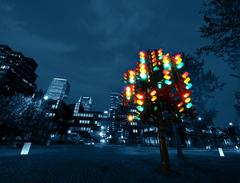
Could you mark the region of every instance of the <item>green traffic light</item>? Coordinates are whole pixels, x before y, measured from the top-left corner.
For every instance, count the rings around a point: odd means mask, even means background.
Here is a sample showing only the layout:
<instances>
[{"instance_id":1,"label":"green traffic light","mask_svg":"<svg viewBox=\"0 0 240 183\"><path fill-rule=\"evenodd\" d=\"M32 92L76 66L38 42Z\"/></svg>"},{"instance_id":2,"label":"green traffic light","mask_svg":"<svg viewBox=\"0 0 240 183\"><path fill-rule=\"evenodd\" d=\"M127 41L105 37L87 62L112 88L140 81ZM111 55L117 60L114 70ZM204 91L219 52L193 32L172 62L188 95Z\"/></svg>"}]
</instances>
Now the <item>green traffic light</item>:
<instances>
[{"instance_id":1,"label":"green traffic light","mask_svg":"<svg viewBox=\"0 0 240 183\"><path fill-rule=\"evenodd\" d=\"M186 103L186 108L191 108L192 107L192 103L188 103L187 105Z\"/></svg>"},{"instance_id":2,"label":"green traffic light","mask_svg":"<svg viewBox=\"0 0 240 183\"><path fill-rule=\"evenodd\" d=\"M157 66L156 65L153 69L153 71L159 71L161 69Z\"/></svg>"},{"instance_id":3,"label":"green traffic light","mask_svg":"<svg viewBox=\"0 0 240 183\"><path fill-rule=\"evenodd\" d=\"M162 82L158 82L158 88L161 89L162 87Z\"/></svg>"},{"instance_id":4,"label":"green traffic light","mask_svg":"<svg viewBox=\"0 0 240 183\"><path fill-rule=\"evenodd\" d=\"M144 58L140 58L140 63L146 63L146 60Z\"/></svg>"},{"instance_id":5,"label":"green traffic light","mask_svg":"<svg viewBox=\"0 0 240 183\"><path fill-rule=\"evenodd\" d=\"M171 68L171 64L169 63L165 63L163 64L164 70L170 70Z\"/></svg>"},{"instance_id":6,"label":"green traffic light","mask_svg":"<svg viewBox=\"0 0 240 183\"><path fill-rule=\"evenodd\" d=\"M147 80L147 74L143 73L140 74L141 79L145 80L146 78Z\"/></svg>"},{"instance_id":7,"label":"green traffic light","mask_svg":"<svg viewBox=\"0 0 240 183\"><path fill-rule=\"evenodd\" d=\"M137 106L137 110L141 112L144 111L144 107L140 106Z\"/></svg>"},{"instance_id":8,"label":"green traffic light","mask_svg":"<svg viewBox=\"0 0 240 183\"><path fill-rule=\"evenodd\" d=\"M173 83L169 80L165 80L165 84L170 85Z\"/></svg>"},{"instance_id":9,"label":"green traffic light","mask_svg":"<svg viewBox=\"0 0 240 183\"><path fill-rule=\"evenodd\" d=\"M190 89L192 86L191 82L190 84L189 82L186 87L186 89Z\"/></svg>"},{"instance_id":10,"label":"green traffic light","mask_svg":"<svg viewBox=\"0 0 240 183\"><path fill-rule=\"evenodd\" d=\"M132 84L136 83L135 82L134 79L129 79L129 83Z\"/></svg>"},{"instance_id":11,"label":"green traffic light","mask_svg":"<svg viewBox=\"0 0 240 183\"><path fill-rule=\"evenodd\" d=\"M177 69L181 69L184 65L184 63L183 62L179 63L176 67Z\"/></svg>"}]
</instances>

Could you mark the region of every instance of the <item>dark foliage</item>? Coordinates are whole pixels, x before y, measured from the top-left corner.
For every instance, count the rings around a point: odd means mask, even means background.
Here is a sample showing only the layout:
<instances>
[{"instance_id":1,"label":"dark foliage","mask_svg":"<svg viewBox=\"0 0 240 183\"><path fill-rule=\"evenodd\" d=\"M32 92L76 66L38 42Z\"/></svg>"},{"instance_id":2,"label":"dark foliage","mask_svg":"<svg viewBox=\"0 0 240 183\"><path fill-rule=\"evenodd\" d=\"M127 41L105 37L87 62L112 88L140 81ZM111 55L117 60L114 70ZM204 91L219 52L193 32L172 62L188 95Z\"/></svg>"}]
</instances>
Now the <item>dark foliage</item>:
<instances>
[{"instance_id":1,"label":"dark foliage","mask_svg":"<svg viewBox=\"0 0 240 183\"><path fill-rule=\"evenodd\" d=\"M69 111L67 114L63 113L59 114L57 113L55 118L46 118L46 113L48 109L44 107L42 99L29 97L26 97L22 95L14 95L16 96L8 97L4 96L0 96L0 103L1 107L0 116L0 142L7 144L12 144L17 141L22 141L20 142L29 141L36 143L45 144L48 140L51 134L58 133L62 136L66 133L67 125L65 118L69 118Z\"/></svg>"},{"instance_id":2,"label":"dark foliage","mask_svg":"<svg viewBox=\"0 0 240 183\"><path fill-rule=\"evenodd\" d=\"M204 25L200 28L201 36L207 38L211 40L210 44L200 49L198 53L213 53L218 56L223 57L232 67L232 68L238 72L240 72L240 0L210 0L204 4L204 11L202 11L204 21Z\"/></svg>"},{"instance_id":3,"label":"dark foliage","mask_svg":"<svg viewBox=\"0 0 240 183\"><path fill-rule=\"evenodd\" d=\"M223 88L224 87L224 83L220 82L218 77L210 70L205 71L204 64L204 60L196 56L190 55L185 55L186 65L187 70L190 72L191 82L193 83L192 94L193 102L196 106L198 113L203 117L204 121L207 121L207 123L213 123L213 118L215 118L216 112L214 109L208 109L206 104L207 104L210 99L214 98L214 96L215 92Z\"/></svg>"}]
</instances>

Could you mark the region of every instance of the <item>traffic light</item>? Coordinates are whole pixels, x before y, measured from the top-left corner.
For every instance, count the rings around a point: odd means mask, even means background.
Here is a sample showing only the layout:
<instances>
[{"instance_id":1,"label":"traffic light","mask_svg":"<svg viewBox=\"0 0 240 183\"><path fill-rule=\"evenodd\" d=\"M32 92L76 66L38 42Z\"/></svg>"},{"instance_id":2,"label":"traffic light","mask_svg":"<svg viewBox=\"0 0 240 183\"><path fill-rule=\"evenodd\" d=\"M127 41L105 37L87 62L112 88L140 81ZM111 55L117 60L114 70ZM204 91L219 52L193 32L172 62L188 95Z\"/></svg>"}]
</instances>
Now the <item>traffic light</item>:
<instances>
[{"instance_id":1,"label":"traffic light","mask_svg":"<svg viewBox=\"0 0 240 183\"><path fill-rule=\"evenodd\" d=\"M191 92L190 91L186 91L183 95L183 99L185 103L185 107L188 109L192 107L192 103L189 101L191 101L190 94L191 96Z\"/></svg>"},{"instance_id":2,"label":"traffic light","mask_svg":"<svg viewBox=\"0 0 240 183\"><path fill-rule=\"evenodd\" d=\"M176 106L177 111L181 113L182 112L184 111L184 103L180 95L178 94L177 93L174 97L174 102Z\"/></svg>"},{"instance_id":3,"label":"traffic light","mask_svg":"<svg viewBox=\"0 0 240 183\"><path fill-rule=\"evenodd\" d=\"M155 89L150 92L151 100L154 104L155 103L157 99L157 91Z\"/></svg>"},{"instance_id":4,"label":"traffic light","mask_svg":"<svg viewBox=\"0 0 240 183\"><path fill-rule=\"evenodd\" d=\"M147 73L147 69L146 64L140 63L139 66L140 78L143 80L147 80L148 76Z\"/></svg>"},{"instance_id":5,"label":"traffic light","mask_svg":"<svg viewBox=\"0 0 240 183\"><path fill-rule=\"evenodd\" d=\"M158 59L161 60L162 60L163 53L161 47L158 51Z\"/></svg>"},{"instance_id":6,"label":"traffic light","mask_svg":"<svg viewBox=\"0 0 240 183\"><path fill-rule=\"evenodd\" d=\"M134 71L133 70L129 70L128 72L129 76L128 79L130 80L128 80L130 84L135 84L136 80L136 75Z\"/></svg>"},{"instance_id":7,"label":"traffic light","mask_svg":"<svg viewBox=\"0 0 240 183\"><path fill-rule=\"evenodd\" d=\"M141 118L148 117L151 112L155 114L160 111L164 109L170 111L178 116L189 115L190 111L192 111L194 107L193 107L190 90L192 86L190 77L188 72L184 72L182 68L184 67L183 59L183 55L179 53L172 56L169 53L165 54L163 53L162 49L142 51L139 52L139 60L135 69L131 70L124 74L124 78L126 85L124 92L125 99L123 100L127 103L132 105L132 101L136 107L138 115L137 116ZM132 121L132 116L129 116L129 121Z\"/></svg>"},{"instance_id":8,"label":"traffic light","mask_svg":"<svg viewBox=\"0 0 240 183\"><path fill-rule=\"evenodd\" d=\"M171 78L171 74L170 70L163 70L163 76L165 84L170 85L172 84Z\"/></svg>"},{"instance_id":9,"label":"traffic light","mask_svg":"<svg viewBox=\"0 0 240 183\"><path fill-rule=\"evenodd\" d=\"M186 90L187 88L189 90L192 86L191 82L190 84L189 82L186 86Z\"/></svg>"},{"instance_id":10,"label":"traffic light","mask_svg":"<svg viewBox=\"0 0 240 183\"><path fill-rule=\"evenodd\" d=\"M159 81L157 84L158 89L162 89L163 85L162 87L162 81Z\"/></svg>"},{"instance_id":11,"label":"traffic light","mask_svg":"<svg viewBox=\"0 0 240 183\"><path fill-rule=\"evenodd\" d=\"M164 70L171 70L171 62L170 58L169 53L163 56L163 64Z\"/></svg>"},{"instance_id":12,"label":"traffic light","mask_svg":"<svg viewBox=\"0 0 240 183\"><path fill-rule=\"evenodd\" d=\"M185 90L185 92L181 94L179 94L179 92L175 98L175 102L177 107L177 111L180 113L182 113L186 111L187 112L186 110L192 108L191 97L190 99L191 92L189 90Z\"/></svg>"},{"instance_id":13,"label":"traffic light","mask_svg":"<svg viewBox=\"0 0 240 183\"><path fill-rule=\"evenodd\" d=\"M186 103L186 108L188 108L188 109L192 107L192 103L190 101L187 105Z\"/></svg>"},{"instance_id":14,"label":"traffic light","mask_svg":"<svg viewBox=\"0 0 240 183\"><path fill-rule=\"evenodd\" d=\"M187 92L183 94L183 97L186 98L190 96L190 92Z\"/></svg>"},{"instance_id":15,"label":"traffic light","mask_svg":"<svg viewBox=\"0 0 240 183\"><path fill-rule=\"evenodd\" d=\"M164 76L163 76L165 84L170 85L172 84L171 77L171 62L169 54L167 54L163 56L163 68L164 68L163 72Z\"/></svg>"},{"instance_id":16,"label":"traffic light","mask_svg":"<svg viewBox=\"0 0 240 183\"><path fill-rule=\"evenodd\" d=\"M184 79L188 77L187 76L190 74L188 72L184 72L182 75L182 79L183 77Z\"/></svg>"},{"instance_id":17,"label":"traffic light","mask_svg":"<svg viewBox=\"0 0 240 183\"><path fill-rule=\"evenodd\" d=\"M124 80L124 83L128 83L128 74L126 73L124 73L124 78L123 76Z\"/></svg>"},{"instance_id":18,"label":"traffic light","mask_svg":"<svg viewBox=\"0 0 240 183\"><path fill-rule=\"evenodd\" d=\"M191 79L190 78L189 76L188 78L189 74L188 72L184 72L182 75L182 77L184 80L185 86L186 84L185 89L189 90L192 86L192 84L190 82Z\"/></svg>"},{"instance_id":19,"label":"traffic light","mask_svg":"<svg viewBox=\"0 0 240 183\"><path fill-rule=\"evenodd\" d=\"M174 61L177 69L181 69L184 65L184 62L183 64L181 54L176 54L174 57Z\"/></svg>"},{"instance_id":20,"label":"traffic light","mask_svg":"<svg viewBox=\"0 0 240 183\"><path fill-rule=\"evenodd\" d=\"M131 99L133 95L133 90L131 86L126 86L125 91L125 95L127 100L131 100Z\"/></svg>"},{"instance_id":21,"label":"traffic light","mask_svg":"<svg viewBox=\"0 0 240 183\"><path fill-rule=\"evenodd\" d=\"M147 53L144 51L140 51L139 54L140 59L140 63L144 63L145 64L146 63L146 59Z\"/></svg>"},{"instance_id":22,"label":"traffic light","mask_svg":"<svg viewBox=\"0 0 240 183\"><path fill-rule=\"evenodd\" d=\"M184 107L180 107L179 111L181 114L184 110Z\"/></svg>"},{"instance_id":23,"label":"traffic light","mask_svg":"<svg viewBox=\"0 0 240 183\"><path fill-rule=\"evenodd\" d=\"M159 71L160 70L157 57L156 52L156 50L152 50L154 51L151 51L151 58L153 71Z\"/></svg>"},{"instance_id":24,"label":"traffic light","mask_svg":"<svg viewBox=\"0 0 240 183\"><path fill-rule=\"evenodd\" d=\"M156 57L156 50L152 50L151 53L151 59L157 58Z\"/></svg>"},{"instance_id":25,"label":"traffic light","mask_svg":"<svg viewBox=\"0 0 240 183\"><path fill-rule=\"evenodd\" d=\"M144 111L144 104L145 96L142 94L138 93L137 95L136 93L136 98L137 110L141 112Z\"/></svg>"}]
</instances>

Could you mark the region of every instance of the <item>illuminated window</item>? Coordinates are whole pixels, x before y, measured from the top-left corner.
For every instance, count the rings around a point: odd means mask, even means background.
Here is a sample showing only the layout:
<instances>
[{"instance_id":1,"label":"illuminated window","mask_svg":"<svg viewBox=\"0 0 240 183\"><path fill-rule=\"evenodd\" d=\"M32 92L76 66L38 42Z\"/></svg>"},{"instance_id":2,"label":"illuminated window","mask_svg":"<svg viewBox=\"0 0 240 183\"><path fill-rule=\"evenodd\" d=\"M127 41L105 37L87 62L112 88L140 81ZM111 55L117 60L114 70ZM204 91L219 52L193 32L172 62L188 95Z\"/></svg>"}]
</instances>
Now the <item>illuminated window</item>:
<instances>
[{"instance_id":1,"label":"illuminated window","mask_svg":"<svg viewBox=\"0 0 240 183\"><path fill-rule=\"evenodd\" d=\"M138 130L137 129L133 129L133 133L138 133Z\"/></svg>"}]
</instances>

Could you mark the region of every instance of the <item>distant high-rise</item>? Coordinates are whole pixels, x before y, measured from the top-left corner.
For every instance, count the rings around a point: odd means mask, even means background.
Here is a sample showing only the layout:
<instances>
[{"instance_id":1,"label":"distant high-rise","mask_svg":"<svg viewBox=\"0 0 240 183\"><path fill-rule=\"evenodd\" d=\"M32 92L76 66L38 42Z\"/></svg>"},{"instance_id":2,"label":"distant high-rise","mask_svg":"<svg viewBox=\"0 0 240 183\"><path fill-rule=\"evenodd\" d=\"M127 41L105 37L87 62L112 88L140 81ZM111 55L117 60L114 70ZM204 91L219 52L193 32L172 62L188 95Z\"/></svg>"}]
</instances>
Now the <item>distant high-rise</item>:
<instances>
[{"instance_id":1,"label":"distant high-rise","mask_svg":"<svg viewBox=\"0 0 240 183\"><path fill-rule=\"evenodd\" d=\"M92 109L92 98L89 96L81 96L77 103L75 104L74 111L74 116L78 116L79 111L80 112L87 111L91 111Z\"/></svg>"},{"instance_id":2,"label":"distant high-rise","mask_svg":"<svg viewBox=\"0 0 240 183\"><path fill-rule=\"evenodd\" d=\"M37 76L35 73L35 71L37 67L37 63L31 58L26 57L22 54L20 52L16 52L14 51L9 47L5 45L0 45L0 93L2 94L9 95L13 95L17 93L20 93L26 95L31 95L35 92L36 88L36 84L35 83Z\"/></svg>"},{"instance_id":3,"label":"distant high-rise","mask_svg":"<svg viewBox=\"0 0 240 183\"><path fill-rule=\"evenodd\" d=\"M45 95L44 94L44 99L61 100L63 100L67 98L70 90L70 86L69 82L65 79L59 78L53 78L53 79Z\"/></svg>"},{"instance_id":4,"label":"distant high-rise","mask_svg":"<svg viewBox=\"0 0 240 183\"><path fill-rule=\"evenodd\" d=\"M122 103L122 97L121 93L115 92L111 92L110 97L110 111L115 112L118 110Z\"/></svg>"},{"instance_id":5,"label":"distant high-rise","mask_svg":"<svg viewBox=\"0 0 240 183\"><path fill-rule=\"evenodd\" d=\"M81 96L79 100L83 107L84 107L84 111L91 111L92 109L92 98L89 96Z\"/></svg>"}]
</instances>

